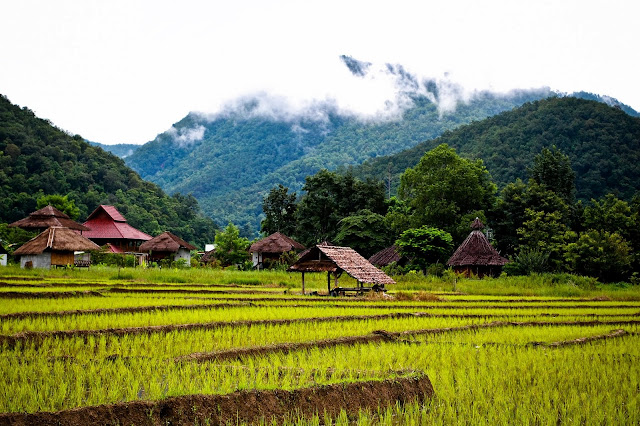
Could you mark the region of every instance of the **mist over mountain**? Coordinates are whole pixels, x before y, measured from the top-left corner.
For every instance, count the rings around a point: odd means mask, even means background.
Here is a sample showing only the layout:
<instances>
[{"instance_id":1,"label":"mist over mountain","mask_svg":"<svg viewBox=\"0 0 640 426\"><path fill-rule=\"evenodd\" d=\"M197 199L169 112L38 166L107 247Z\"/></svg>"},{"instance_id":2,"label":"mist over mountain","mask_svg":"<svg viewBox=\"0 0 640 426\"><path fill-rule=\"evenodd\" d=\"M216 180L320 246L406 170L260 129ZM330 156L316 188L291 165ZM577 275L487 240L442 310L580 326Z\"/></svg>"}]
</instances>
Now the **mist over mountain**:
<instances>
[{"instance_id":1,"label":"mist over mountain","mask_svg":"<svg viewBox=\"0 0 640 426\"><path fill-rule=\"evenodd\" d=\"M156 183L170 193L191 193L198 199L205 213L222 225L231 221L244 228L246 233L259 231L262 199L274 185L282 184L299 193L306 177L324 168L331 169L358 165L369 159L397 153L439 136L449 130L511 110L526 103L559 95L548 88L514 91L507 93L468 91L445 76L441 78L424 78L410 72L400 65L364 62L348 56L340 57L356 88L350 96L303 100L263 93L242 97L228 103L219 111L213 114L192 112L126 158L125 162L144 178ZM618 102L620 108L627 108L629 114L638 113ZM602 102L615 103L611 98L600 98ZM582 97L598 97L583 92Z\"/></svg>"},{"instance_id":2,"label":"mist over mountain","mask_svg":"<svg viewBox=\"0 0 640 426\"><path fill-rule=\"evenodd\" d=\"M90 141L86 141L91 145L99 147L106 151L111 153L121 158L125 158L133 154L134 151L138 149L141 145L133 144L117 144L109 145Z\"/></svg>"}]
</instances>

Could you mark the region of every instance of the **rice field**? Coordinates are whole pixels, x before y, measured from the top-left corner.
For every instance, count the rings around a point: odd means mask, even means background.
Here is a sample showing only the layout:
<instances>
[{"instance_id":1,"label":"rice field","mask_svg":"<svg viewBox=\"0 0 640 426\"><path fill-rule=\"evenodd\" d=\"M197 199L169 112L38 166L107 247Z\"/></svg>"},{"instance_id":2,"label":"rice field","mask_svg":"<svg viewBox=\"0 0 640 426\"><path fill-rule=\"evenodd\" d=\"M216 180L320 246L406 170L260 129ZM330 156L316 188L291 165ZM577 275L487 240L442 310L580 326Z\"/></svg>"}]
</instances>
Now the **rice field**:
<instances>
[{"instance_id":1,"label":"rice field","mask_svg":"<svg viewBox=\"0 0 640 426\"><path fill-rule=\"evenodd\" d=\"M294 401L294 395L332 395L334 412L305 412L304 404L292 407L285 418L279 410L260 412L251 423L332 424L640 424L640 290L634 288L608 289L596 288L578 289L570 296L562 283L559 288L533 276L527 285L496 280L458 282L455 293L447 282L411 277L389 291L389 297L336 297L302 295L296 277L283 273L242 273L235 271L186 271L183 278L178 271L157 271L100 270L43 273L6 268L0 271L0 424L38 424L43 413L76 413L79 408L108 424L114 420L100 417L101 407L145 403L146 423L159 425L160 413L154 404L178 404L179 398L192 398L193 412L184 413L184 424L218 422L202 401L219 396L231 396L250 405L258 391L264 400L283 391ZM412 400L401 398L411 385L427 377L434 392ZM326 276L307 280L307 291L325 292ZM238 411L225 418L232 424L245 422ZM367 405L359 402L378 394L383 398ZM353 396L338 402L347 388ZM483 292L492 281L496 289ZM477 291L462 291L477 284Z\"/></svg>"}]
</instances>

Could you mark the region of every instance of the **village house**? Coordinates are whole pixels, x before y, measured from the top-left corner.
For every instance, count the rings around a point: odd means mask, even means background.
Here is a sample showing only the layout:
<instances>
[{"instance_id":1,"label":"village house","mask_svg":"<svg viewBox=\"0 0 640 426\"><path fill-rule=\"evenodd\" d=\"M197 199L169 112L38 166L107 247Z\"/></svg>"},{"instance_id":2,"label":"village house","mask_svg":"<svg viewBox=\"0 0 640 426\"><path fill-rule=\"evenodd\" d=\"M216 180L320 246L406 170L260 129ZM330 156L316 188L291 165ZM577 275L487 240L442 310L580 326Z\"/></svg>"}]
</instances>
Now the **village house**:
<instances>
[{"instance_id":1,"label":"village house","mask_svg":"<svg viewBox=\"0 0 640 426\"><path fill-rule=\"evenodd\" d=\"M100 246L108 246L109 251L117 253L132 252L138 252L140 245L144 242L152 239L152 237L128 224L127 221L114 206L106 205L100 205L91 213L83 225L91 229L83 232L84 236Z\"/></svg>"},{"instance_id":2,"label":"village house","mask_svg":"<svg viewBox=\"0 0 640 426\"><path fill-rule=\"evenodd\" d=\"M20 256L20 264L22 268L42 268L49 269L53 266L60 266L64 267L74 265L75 261L74 253L80 251L100 250L100 247L91 241L68 228L62 227L51 227L46 230L20 247L14 252L14 256Z\"/></svg>"},{"instance_id":3,"label":"village house","mask_svg":"<svg viewBox=\"0 0 640 426\"><path fill-rule=\"evenodd\" d=\"M470 234L456 250L447 263L447 265L452 267L455 273L459 274L463 274L467 277L474 275L480 278L486 276L495 277L500 274L504 265L509 262L506 258L502 257L489 242L482 230L485 226L477 217L471 225L472 231Z\"/></svg>"},{"instance_id":4,"label":"village house","mask_svg":"<svg viewBox=\"0 0 640 426\"><path fill-rule=\"evenodd\" d=\"M277 261L283 253L294 251L298 252L304 250L304 246L287 236L279 232L276 232L252 244L249 249L252 256L253 268L263 269L265 260Z\"/></svg>"},{"instance_id":5,"label":"village house","mask_svg":"<svg viewBox=\"0 0 640 426\"><path fill-rule=\"evenodd\" d=\"M149 253L149 262L157 262L164 259L170 259L173 261L177 261L183 258L186 262L186 266L190 266L191 258L191 250L196 250L196 247L188 243L170 232L165 232L141 244L138 251L145 253Z\"/></svg>"}]
</instances>

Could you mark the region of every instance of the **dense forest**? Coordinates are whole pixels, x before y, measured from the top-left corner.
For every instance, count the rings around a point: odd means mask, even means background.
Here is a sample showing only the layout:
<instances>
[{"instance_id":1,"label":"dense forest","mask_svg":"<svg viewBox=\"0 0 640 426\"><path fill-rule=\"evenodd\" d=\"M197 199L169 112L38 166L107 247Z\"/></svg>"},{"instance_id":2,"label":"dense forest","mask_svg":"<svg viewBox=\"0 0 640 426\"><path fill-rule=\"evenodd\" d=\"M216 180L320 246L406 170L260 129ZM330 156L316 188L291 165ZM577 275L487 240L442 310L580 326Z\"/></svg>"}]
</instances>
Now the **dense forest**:
<instances>
[{"instance_id":1,"label":"dense forest","mask_svg":"<svg viewBox=\"0 0 640 426\"><path fill-rule=\"evenodd\" d=\"M372 120L364 120L352 115L344 115L331 103L317 104L304 114L291 115L265 112L270 107L264 99L247 99L212 118L194 114L190 114L154 140L139 148L124 160L144 178L153 181L169 192L192 193L200 202L204 211L219 223L234 221L251 236L259 229L260 202L272 185L283 184L297 191L303 186L305 177L325 168L331 170L346 165L357 165L369 158L391 154L414 146L422 141L435 138L447 130L509 110L524 103L551 95L549 90L524 91L503 95L479 93L468 103L460 102L454 112L445 112L438 108L438 87L432 84L428 86L432 98L416 93L406 94L412 105L400 117Z\"/></svg>"},{"instance_id":2,"label":"dense forest","mask_svg":"<svg viewBox=\"0 0 640 426\"><path fill-rule=\"evenodd\" d=\"M4 96L0 96L0 223L9 223L20 219L35 211L39 200L52 195L66 196L77 207L77 219L81 221L100 204L108 204L116 206L132 225L151 235L158 235L166 229L199 246L213 241L217 226L211 219L203 215L196 199L190 195L175 194L169 197L158 185L143 180L119 158L85 142L80 135L72 136L55 127L47 120L37 118L31 110L14 105Z\"/></svg>"},{"instance_id":3,"label":"dense forest","mask_svg":"<svg viewBox=\"0 0 640 426\"><path fill-rule=\"evenodd\" d=\"M451 147L442 143L424 154L415 165L402 173L397 197L386 199L383 182L372 180L362 181L349 172L344 174L323 170L307 178L300 197L283 185L274 186L263 201L262 233L282 232L307 245L327 241L351 247L367 257L393 244L404 258L402 263L389 266L389 272L396 273L417 269L434 274L444 273L446 263L456 247L469 235L471 223L477 218L486 225L491 242L510 262L504 267L507 274L524 274L548 272L568 272L595 277L603 281L640 282L640 191L627 201L609 193L585 202L576 199L575 174L570 158L556 147L542 148L526 166L527 179L508 182L500 192L483 161L463 158Z\"/></svg>"},{"instance_id":4,"label":"dense forest","mask_svg":"<svg viewBox=\"0 0 640 426\"><path fill-rule=\"evenodd\" d=\"M588 200L601 197L609 192L623 199L630 199L640 187L640 118L632 117L618 108L599 102L568 97L547 99L528 103L519 108L446 132L441 136L394 155L372 159L351 170L354 175L361 178L374 178L392 182L393 194L400 183L400 175L409 167L414 167L425 152L443 143L455 148L462 157L482 159L500 189L513 180L527 178L527 168L542 148L555 146L570 157L576 176L576 194L579 199Z\"/></svg>"}]
</instances>

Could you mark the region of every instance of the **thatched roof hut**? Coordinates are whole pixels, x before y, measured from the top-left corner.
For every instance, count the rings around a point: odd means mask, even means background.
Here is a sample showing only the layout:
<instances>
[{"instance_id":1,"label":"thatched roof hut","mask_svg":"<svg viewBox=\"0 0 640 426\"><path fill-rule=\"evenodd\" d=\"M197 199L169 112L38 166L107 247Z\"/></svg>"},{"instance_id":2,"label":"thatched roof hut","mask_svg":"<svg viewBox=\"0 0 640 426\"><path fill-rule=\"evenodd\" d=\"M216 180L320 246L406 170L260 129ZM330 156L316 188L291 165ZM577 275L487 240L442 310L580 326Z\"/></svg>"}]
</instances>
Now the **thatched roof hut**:
<instances>
[{"instance_id":1,"label":"thatched roof hut","mask_svg":"<svg viewBox=\"0 0 640 426\"><path fill-rule=\"evenodd\" d=\"M295 272L328 272L328 289L331 294L330 274L334 274L337 288L337 278L344 272L356 280L362 289L363 284L371 284L383 288L385 284L395 284L395 281L380 270L374 266L352 248L326 245L316 245L303 254L288 270ZM303 286L304 284L304 274L303 276Z\"/></svg>"},{"instance_id":2,"label":"thatched roof hut","mask_svg":"<svg viewBox=\"0 0 640 426\"><path fill-rule=\"evenodd\" d=\"M92 212L83 224L91 229L82 234L99 245L111 244L124 252L136 252L141 243L152 239L152 237L128 224L127 221L114 206L106 205L100 205Z\"/></svg>"},{"instance_id":3,"label":"thatched roof hut","mask_svg":"<svg viewBox=\"0 0 640 426\"><path fill-rule=\"evenodd\" d=\"M65 266L74 264L74 251L83 251L98 250L101 248L91 241L68 228L62 227L51 227L46 230L17 249L13 255L21 257L21 267L29 266L33 267L48 268L52 266Z\"/></svg>"},{"instance_id":4,"label":"thatched roof hut","mask_svg":"<svg viewBox=\"0 0 640 426\"><path fill-rule=\"evenodd\" d=\"M393 245L378 252L373 255L368 259L370 263L378 267L387 266L394 262L401 263L402 257L399 253L397 247Z\"/></svg>"},{"instance_id":5,"label":"thatched roof hut","mask_svg":"<svg viewBox=\"0 0 640 426\"><path fill-rule=\"evenodd\" d=\"M190 250L196 250L196 247L190 244L172 233L167 231L141 244L139 248L140 252L150 253L150 261L156 261L172 257L174 261L178 261L180 259L185 259L187 265L190 266Z\"/></svg>"},{"instance_id":6,"label":"thatched roof hut","mask_svg":"<svg viewBox=\"0 0 640 426\"><path fill-rule=\"evenodd\" d=\"M291 238L279 232L276 232L254 243L249 247L249 251L252 255L253 267L261 268L265 259L270 259L276 260L284 253L291 251L298 251L305 250L304 246Z\"/></svg>"},{"instance_id":7,"label":"thatched roof hut","mask_svg":"<svg viewBox=\"0 0 640 426\"><path fill-rule=\"evenodd\" d=\"M52 227L64 227L75 230L84 231L89 231L89 228L74 221L67 215L51 205L49 205L29 214L27 217L12 223L7 226L12 227L18 227L27 230L43 230Z\"/></svg>"},{"instance_id":8,"label":"thatched roof hut","mask_svg":"<svg viewBox=\"0 0 640 426\"><path fill-rule=\"evenodd\" d=\"M455 273L461 273L467 276L472 274L479 277L486 276L498 276L503 266L509 262L507 258L502 257L489 242L487 238L481 230L485 227L477 217L471 225L472 231L469 235L453 254L446 264L454 268Z\"/></svg>"}]
</instances>

